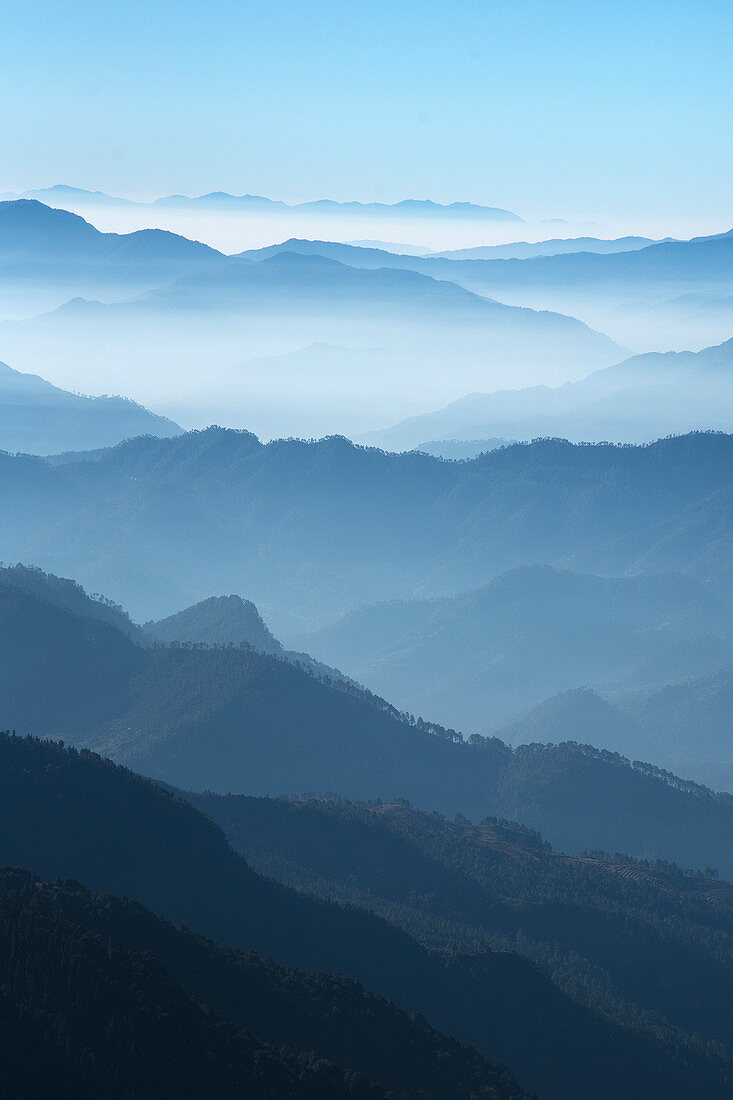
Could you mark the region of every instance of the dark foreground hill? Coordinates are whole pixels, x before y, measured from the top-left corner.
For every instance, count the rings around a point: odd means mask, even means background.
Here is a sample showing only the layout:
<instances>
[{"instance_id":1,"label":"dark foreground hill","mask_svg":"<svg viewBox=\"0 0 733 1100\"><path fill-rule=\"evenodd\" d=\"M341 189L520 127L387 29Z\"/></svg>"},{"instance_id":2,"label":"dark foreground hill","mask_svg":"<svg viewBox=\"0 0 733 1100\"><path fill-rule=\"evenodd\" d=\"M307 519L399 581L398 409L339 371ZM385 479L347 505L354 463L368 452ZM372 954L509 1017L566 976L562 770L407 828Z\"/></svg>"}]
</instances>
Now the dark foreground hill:
<instances>
[{"instance_id":1,"label":"dark foreground hill","mask_svg":"<svg viewBox=\"0 0 733 1100\"><path fill-rule=\"evenodd\" d=\"M5 1096L105 1095L118 1097L199 1096L247 1097L275 1100L361 1097L375 1100L386 1095L404 1098L503 1098L527 1096L510 1075L362 989L356 982L300 973L218 946L158 918L136 902L90 893L73 880L46 886L26 871L0 870L0 942L3 946L3 1034L14 1041L5 1047L2 1076ZM384 1084L379 1086L359 1069L341 1069L325 1058L329 1049L375 1071ZM252 1035L253 1026L271 1036L270 1044Z\"/></svg>"},{"instance_id":2,"label":"dark foreground hill","mask_svg":"<svg viewBox=\"0 0 733 1100\"><path fill-rule=\"evenodd\" d=\"M287 439L263 445L249 433L210 429L169 440L137 439L93 460L53 467L39 460L0 456L0 500L5 560L32 561L122 602L140 621L169 614L214 592L242 592L255 602L278 637L331 623L340 613L380 600L451 593L484 584L506 569L539 562L607 574L683 571L733 590L730 510L733 497L733 436L702 433L664 440L645 447L581 446L553 439L497 450L465 463L449 463L425 454L394 455L356 447L338 436L311 443Z\"/></svg>"},{"instance_id":3,"label":"dark foreground hill","mask_svg":"<svg viewBox=\"0 0 733 1100\"><path fill-rule=\"evenodd\" d=\"M405 932L364 911L306 897L256 874L228 847L219 828L187 803L94 755L35 740L5 737L0 738L0 860L37 870L43 879L75 877L102 891L136 898L163 916L214 937L223 944L274 956L287 965L352 974L376 990L510 1065L519 1077L552 1099L640 1100L658 1093L681 1100L700 1085L710 1097L723 1097L727 1088L725 1058L698 1053L689 1043L623 1026L569 1000L537 966L511 953L484 951L466 955L429 952ZM396 1047L394 1037L381 1044L378 1022L357 1023L362 992L346 985L343 996L357 1009L353 1027L345 1028L311 1001L328 1002L334 995L321 980L302 1010L311 1014L309 1049L328 1044L329 1058L379 1078ZM133 947L154 952L177 982L242 1026L252 1019L230 967L197 957L181 940L171 946L169 930L134 934ZM403 1028L410 1058L426 1060L420 1076L431 1077L431 1050L452 1049L470 1081L472 1058L416 1023L417 1032L393 1015L386 1028ZM280 1045L289 1020L299 1020L300 980L287 980L291 1017L275 1010L273 1042ZM506 1096L516 1087L500 1072L474 1060L474 1070ZM249 972L273 997L284 982L276 973L273 982L250 961ZM96 931L117 936L101 904L94 904ZM256 1014L259 1040L268 1043L267 1012ZM435 1097L452 1096L440 1088Z\"/></svg>"},{"instance_id":4,"label":"dark foreground hill","mask_svg":"<svg viewBox=\"0 0 733 1100\"><path fill-rule=\"evenodd\" d=\"M733 887L707 874L685 874L672 865L637 861L628 856L599 853L574 858L553 851L538 834L517 825L489 819L476 826L459 817L452 823L435 814L419 813L404 803L359 805L335 799L303 802L190 793L187 797L221 825L234 847L257 869L305 892L366 907L392 920L428 946L443 948L460 944L466 949L488 943L515 951L548 967L554 981L574 998L602 1012L646 1022L642 1026L697 1034L730 1047L733 1043L733 1013L729 993L733 975Z\"/></svg>"},{"instance_id":5,"label":"dark foreground hill","mask_svg":"<svg viewBox=\"0 0 733 1100\"><path fill-rule=\"evenodd\" d=\"M155 919L134 903L93 897L75 882L45 886L26 871L0 869L0 933L3 991L0 1007L0 1027L4 1041L2 1087L5 1097L107 1096L111 1097L204 1096L275 1098L380 1097L385 1093L359 1075L346 1073L329 1064L279 1051L223 1022L194 1001L164 970L159 959L126 943L132 925Z\"/></svg>"}]
</instances>

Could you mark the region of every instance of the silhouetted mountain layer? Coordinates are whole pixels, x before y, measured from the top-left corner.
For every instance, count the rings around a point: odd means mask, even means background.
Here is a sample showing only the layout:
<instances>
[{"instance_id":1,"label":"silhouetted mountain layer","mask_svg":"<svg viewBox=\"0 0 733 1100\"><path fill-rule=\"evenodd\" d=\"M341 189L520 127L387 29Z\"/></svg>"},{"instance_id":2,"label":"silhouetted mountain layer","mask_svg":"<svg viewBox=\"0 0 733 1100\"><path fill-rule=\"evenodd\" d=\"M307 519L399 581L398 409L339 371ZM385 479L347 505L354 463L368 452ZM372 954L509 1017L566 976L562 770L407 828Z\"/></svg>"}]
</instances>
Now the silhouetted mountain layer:
<instances>
[{"instance_id":1,"label":"silhouetted mountain layer","mask_svg":"<svg viewBox=\"0 0 733 1100\"><path fill-rule=\"evenodd\" d=\"M299 251L306 254L328 256L355 267L391 266L449 279L480 292L492 287L555 285L581 286L585 289L619 283L626 289L645 284L675 286L679 284L716 285L733 281L733 230L727 233L684 241L663 241L640 248L603 254L585 251L520 259L458 259L441 256L405 256L332 242L294 240L241 254L250 258L272 255L279 251Z\"/></svg>"},{"instance_id":2,"label":"silhouetted mountain layer","mask_svg":"<svg viewBox=\"0 0 733 1100\"><path fill-rule=\"evenodd\" d=\"M638 236L627 236L609 240L590 237L583 237L563 239L552 239L535 243L519 242L500 245L482 246L431 253L431 256L455 260L486 259L526 259L543 256L586 252L604 254L637 250L659 242L652 239ZM357 245L369 246L367 242L351 242Z\"/></svg>"},{"instance_id":3,"label":"silhouetted mountain layer","mask_svg":"<svg viewBox=\"0 0 733 1100\"><path fill-rule=\"evenodd\" d=\"M195 268L225 260L223 255L208 246L167 231L155 229L143 230L127 234L102 233L76 214L48 207L35 200L0 201L0 272L5 279L11 274L17 277L58 277L59 268L93 264L102 272L119 268L123 274L136 266L165 266L172 272L184 265Z\"/></svg>"},{"instance_id":4,"label":"silhouetted mountain layer","mask_svg":"<svg viewBox=\"0 0 733 1100\"><path fill-rule=\"evenodd\" d=\"M146 639L142 631L130 618L123 608L100 595L89 596L76 581L46 573L36 567L18 564L13 566L0 566L0 587L10 589L17 588L41 601L49 603L78 617L96 620L112 625L139 644L143 643Z\"/></svg>"},{"instance_id":5,"label":"silhouetted mountain layer","mask_svg":"<svg viewBox=\"0 0 733 1100\"><path fill-rule=\"evenodd\" d=\"M81 296L111 300L165 284L180 276L226 261L224 255L201 243L161 229L144 229L126 234L102 233L77 214L47 206L33 199L0 202L0 286L3 296L2 317L31 316L56 307L72 297ZM52 344L45 355L35 353L17 363L34 372L39 362L48 362L53 354ZM16 362L4 345L2 355Z\"/></svg>"},{"instance_id":6,"label":"silhouetted mountain layer","mask_svg":"<svg viewBox=\"0 0 733 1100\"><path fill-rule=\"evenodd\" d=\"M148 434L164 437L180 434L182 430L169 419L154 414L135 402L121 397L90 397L69 392L55 386L36 375L27 375L14 370L4 363L0 363L0 448L6 451L46 455L70 449L87 450L111 446L131 437Z\"/></svg>"},{"instance_id":7,"label":"silhouetted mountain layer","mask_svg":"<svg viewBox=\"0 0 733 1100\"><path fill-rule=\"evenodd\" d=\"M733 785L733 754L730 741L730 717L733 698L733 657L719 668L713 659L717 651L702 639L697 654L692 646L682 646L682 661L687 666L682 674L665 684L661 676L646 686L606 692L603 698L590 689L571 690L544 701L513 723L498 731L500 737L509 744L537 742L552 743L565 738L583 742L591 736L596 743L629 756L641 756L677 773L721 790L730 790ZM692 658L696 655L714 670L695 677ZM662 671L650 660L646 673Z\"/></svg>"},{"instance_id":8,"label":"silhouetted mountain layer","mask_svg":"<svg viewBox=\"0 0 733 1100\"><path fill-rule=\"evenodd\" d=\"M725 875L733 875L730 853L733 801L643 765L632 767L622 757L578 745L522 746L513 752L502 741L475 736L466 742L451 730L403 715L356 684L292 664L292 656L275 657L243 647L182 647L142 649L108 623L76 616L15 587L0 587L0 684L7 720L17 729L64 738L99 749L139 771L189 789L272 795L336 791L354 799L407 797L421 807L478 819L490 814L516 819L543 831L553 843L572 853L588 847L631 851L643 857L671 859L687 866L717 866Z\"/></svg>"},{"instance_id":9,"label":"silhouetted mountain layer","mask_svg":"<svg viewBox=\"0 0 733 1100\"><path fill-rule=\"evenodd\" d=\"M457 258L405 255L323 241L292 241L243 254L252 258L283 250L328 256L357 268L397 267L452 281L476 293L514 304L552 310L582 318L593 327L610 333L623 344L649 351L670 348L700 347L730 337L730 306L724 302L733 293L733 232L683 241L659 241L639 249L603 254L588 251L523 258ZM687 300L689 295L706 300L698 317Z\"/></svg>"},{"instance_id":10,"label":"silhouetted mountain layer","mask_svg":"<svg viewBox=\"0 0 733 1100\"><path fill-rule=\"evenodd\" d=\"M717 882L712 871L692 876L668 864L651 864L599 853L574 858L552 851L539 835L517 825L492 819L475 826L458 817L452 824L437 815L421 813L404 804L364 806L335 799L302 803L202 794L186 796L221 825L233 846L257 869L305 892L371 909L393 921L430 947L473 949L487 943L517 952L549 968L555 982L578 1001L652 1029L678 1028L732 1046L733 1020L729 990L733 974L733 886Z\"/></svg>"},{"instance_id":11,"label":"silhouetted mountain layer","mask_svg":"<svg viewBox=\"0 0 733 1100\"><path fill-rule=\"evenodd\" d=\"M137 439L93 460L53 467L37 459L0 456L4 559L35 562L122 602L139 621L165 616L212 593L242 592L256 603L276 637L331 623L339 614L379 600L442 594L480 586L505 570L539 562L609 575L682 571L731 591L733 436L702 433L664 440L647 447L577 446L556 439L498 449L468 462L448 463L424 454L393 455L356 447L338 436L313 443L291 440L262 445L251 434L212 429L167 440Z\"/></svg>"},{"instance_id":12,"label":"silhouetted mountain layer","mask_svg":"<svg viewBox=\"0 0 733 1100\"><path fill-rule=\"evenodd\" d=\"M470 439L499 435L529 440L541 436L562 436L575 441L609 440L623 442L645 442L663 435L698 429L733 429L733 339L722 344L695 352L638 355L620 364L594 373L583 380L556 388L543 386L485 394L471 394L438 411L410 418L383 431L369 433L360 438L365 443L393 450L409 449L428 437Z\"/></svg>"},{"instance_id":13,"label":"silhouetted mountain layer","mask_svg":"<svg viewBox=\"0 0 733 1100\"><path fill-rule=\"evenodd\" d=\"M457 968L454 980L442 958L428 953L403 932L366 913L305 898L255 873L229 848L220 830L192 807L151 784L90 754L78 755L60 745L4 736L0 741L3 799L1 852L9 862L38 868L43 879L84 877L99 890L136 898L162 915L218 937L226 946L273 955L312 970L330 969L340 973L369 972L376 986L388 987L416 1007L439 1010L441 995L471 986ZM329 1058L336 1054L350 1068L379 1077L408 1098L419 1095L420 1088L438 1100L444 1095L469 1098L472 1088L485 1089L487 1096L524 1095L507 1073L433 1031L420 1019L413 1021L347 979L287 972L253 957L219 950L194 935L174 930L132 903L72 896L80 889L71 884L71 896L55 895L62 914L81 933L88 930L91 965L99 936L105 949L119 941L118 962L139 967L142 953L141 1001L156 996L145 970L157 961L158 991L168 999L170 1016L181 1015L181 991L216 1010L220 1017L251 1032L253 1023L260 1041ZM192 1004L189 1017L194 1065L207 1031L197 1023L198 1008ZM63 1016L58 1000L50 1005L69 1029L81 1025L94 1037L93 1021ZM518 959L507 968L531 977L551 991L550 982ZM45 968L55 978L53 962L30 957L31 968ZM483 1037L490 1035L493 1020L487 1011ZM214 1016L208 1040L215 1042L218 1020ZM41 912L49 902L40 894ZM80 964L82 983L87 968Z\"/></svg>"},{"instance_id":14,"label":"silhouetted mountain layer","mask_svg":"<svg viewBox=\"0 0 733 1100\"><path fill-rule=\"evenodd\" d=\"M66 339L72 333L82 346L92 337L110 336L136 325L141 337L149 338L154 324L159 327L170 313L191 337L200 336L206 323L220 326L222 314L248 317L248 331L219 334L255 349L268 337L274 353L282 349L272 328L275 318L282 317L289 345L322 342L352 346L398 347L403 351L429 353L436 339L441 342L431 355L453 353L454 371L462 367L461 359L470 356L476 379L479 356L483 351L484 375L499 354L510 364L527 365L542 347L546 369L559 370L563 361L581 362L601 368L623 357L623 348L571 317L509 306L478 295L450 281L389 264L365 271L327 256L296 251L228 258L216 254L221 262L202 265L193 273L158 286L137 299L109 304L74 300L48 315L24 322L5 322L0 330L4 347L22 353L19 340ZM253 333L259 334L259 344L253 342Z\"/></svg>"},{"instance_id":15,"label":"silhouetted mountain layer","mask_svg":"<svg viewBox=\"0 0 733 1100\"><path fill-rule=\"evenodd\" d=\"M90 895L75 881L47 886L26 871L0 868L0 935L3 987L0 1009L4 1046L2 1078L5 1097L43 1097L70 1096L149 1097L165 1095L271 1098L382 1097L385 1093L367 1079L309 1057L278 1050L229 1024L193 1000L165 968L155 951L140 946L145 939L157 947L161 939L180 956L206 955L206 944L154 918L137 903ZM246 968L242 966L241 994L252 996ZM233 961L221 951L221 961L233 971ZM210 947L211 963L219 961Z\"/></svg>"},{"instance_id":16,"label":"silhouetted mountain layer","mask_svg":"<svg viewBox=\"0 0 733 1100\"><path fill-rule=\"evenodd\" d=\"M188 804L93 755L75 753L53 744L8 737L1 739L0 857L38 870L42 878L75 876L100 890L136 898L165 917L217 938L223 944L271 954L285 964L355 974L379 991L438 1023L447 1019L453 1032L472 1039L480 1048L513 1055L516 1071L550 1098L642 1098L660 1081L668 1096L682 1099L695 1081L702 1081L711 1096L724 1095L725 1069L719 1059L705 1057L674 1036L658 1036L621 1026L570 1000L539 967L511 953L484 951L467 955L429 952L403 931L366 912L305 897L255 873L227 845L219 828ZM435 1080L434 1058L444 1061L447 1090L482 1078L502 1096L518 1092L512 1080L428 1029L373 1001L372 1019L359 1023L364 994L347 981L305 980L236 956L217 958L205 944L172 939L169 928L154 928L138 910L126 922L135 950L152 950L180 985L242 1027L255 1020L260 1040L307 1045L377 1078L406 1086ZM101 934L119 935L118 902L94 906L95 925ZM248 1006L241 991L257 983L258 1000ZM333 996L351 1006L333 1015ZM302 1039L301 1020L310 1015L306 1040ZM446 1095L439 1078L435 1097ZM410 1048L399 1056L403 1035Z\"/></svg>"},{"instance_id":17,"label":"silhouetted mountain layer","mask_svg":"<svg viewBox=\"0 0 733 1100\"><path fill-rule=\"evenodd\" d=\"M502 575L481 589L442 599L375 604L351 613L324 630L297 639L299 647L340 669L405 710L428 714L468 732L485 732L512 719L550 695L584 684L608 690L659 682L706 669L733 656L730 607L699 583L678 574L604 578L533 565ZM661 760L641 735L632 750L628 742L622 748L646 759ZM597 736L590 724L584 738L606 747L620 747Z\"/></svg>"},{"instance_id":18,"label":"silhouetted mountain layer","mask_svg":"<svg viewBox=\"0 0 733 1100\"><path fill-rule=\"evenodd\" d=\"M254 195L235 196L224 192L215 192L195 197L176 195L162 197L150 203L143 203L62 185L56 185L49 188L26 191L22 195L6 194L1 199L32 199L49 202L63 207L64 203L73 203L78 206L146 206L219 212L224 211L254 213L271 212L301 214L349 215L408 218L423 217L454 220L459 219L522 222L521 217L509 211L466 202L442 204L427 200L404 200L390 204L381 203L339 202L326 199L293 204Z\"/></svg>"}]
</instances>

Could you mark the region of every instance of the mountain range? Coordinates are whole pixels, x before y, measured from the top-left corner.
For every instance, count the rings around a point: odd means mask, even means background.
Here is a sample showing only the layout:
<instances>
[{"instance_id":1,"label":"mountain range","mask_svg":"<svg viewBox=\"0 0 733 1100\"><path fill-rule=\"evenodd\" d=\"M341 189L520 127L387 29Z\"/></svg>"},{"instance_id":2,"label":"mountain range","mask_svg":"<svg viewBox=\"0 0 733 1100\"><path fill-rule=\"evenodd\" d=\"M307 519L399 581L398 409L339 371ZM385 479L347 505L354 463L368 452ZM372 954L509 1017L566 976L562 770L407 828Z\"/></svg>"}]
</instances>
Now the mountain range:
<instances>
[{"instance_id":1,"label":"mountain range","mask_svg":"<svg viewBox=\"0 0 733 1100\"><path fill-rule=\"evenodd\" d=\"M608 240L594 237L555 238L535 243L521 242L483 246L429 253L433 257L457 260L484 259L529 259L539 256L557 255L584 252L604 254L634 251L660 242L651 238L636 236L627 236ZM366 247L379 247L379 243L354 241L349 243ZM391 251L399 251L396 245ZM423 254L427 254L429 250L423 250Z\"/></svg>"},{"instance_id":2,"label":"mountain range","mask_svg":"<svg viewBox=\"0 0 733 1100\"><path fill-rule=\"evenodd\" d=\"M442 204L427 200L408 199L389 204L378 202L338 202L326 199L292 204L259 196L249 195L236 196L223 192L214 192L195 197L176 195L161 197L148 204L63 185L55 185L49 188L30 190L21 194L7 193L0 195L0 200L15 201L20 199L35 200L61 207L72 204L76 207L110 206L162 208L219 212L224 211L248 214L255 213L349 215L407 218L419 217L478 220L522 223L522 218L507 210L464 202Z\"/></svg>"},{"instance_id":3,"label":"mountain range","mask_svg":"<svg viewBox=\"0 0 733 1100\"><path fill-rule=\"evenodd\" d=\"M660 333L664 341L661 350L702 347L730 337L730 300L733 295L733 230L725 233L683 241L665 240L624 251L601 253L592 251L564 252L520 258L451 258L445 255L425 256L403 255L326 241L292 240L243 254L250 257L270 255L283 250L326 256L355 267L372 268L387 266L411 270L454 282L480 295L490 296L506 303L570 314L611 335L622 344L646 350L660 350Z\"/></svg>"},{"instance_id":4,"label":"mountain range","mask_svg":"<svg viewBox=\"0 0 733 1100\"><path fill-rule=\"evenodd\" d=\"M472 393L438 411L410 418L390 428L358 437L361 442L391 450L407 450L429 439L480 439L494 436L524 439L552 436L580 441L648 442L662 435L711 428L726 431L733 429L733 339L696 353L686 352L649 353L635 357L556 388L541 386L484 394Z\"/></svg>"},{"instance_id":5,"label":"mountain range","mask_svg":"<svg viewBox=\"0 0 733 1100\"><path fill-rule=\"evenodd\" d=\"M184 394L189 405L188 423L203 423L214 409L218 419L232 417L232 394L244 412L248 400L278 406L282 400L295 402L300 415L289 422L308 426L308 410L314 403L310 378L260 367L260 362L303 348L328 345L357 350L380 349L371 359L376 369L353 371L348 354L330 373L328 360L321 365L324 405L333 407L332 423L351 424L356 394L370 407L372 424L378 425L388 408L413 409L415 386L419 381L426 402L452 399L469 389L535 378L540 353L546 373L559 382L581 362L585 368L607 366L623 358L624 349L571 317L507 306L477 295L451 282L400 269L362 270L327 258L284 253L260 260L214 256L216 262L201 261L197 274L188 274L182 262L177 272L141 269L137 288L146 291L131 299L130 285L113 303L105 286L68 293L77 271L71 273L52 310L33 318L7 320L0 324L0 345L6 358L22 369L34 369L39 361L54 363L54 379L81 378L90 388L124 388L166 412L164 401L179 402ZM228 378L217 407L211 402L224 370ZM240 411L234 426L251 426Z\"/></svg>"},{"instance_id":6,"label":"mountain range","mask_svg":"<svg viewBox=\"0 0 733 1100\"><path fill-rule=\"evenodd\" d=\"M36 375L23 374L0 362L0 448L6 451L50 455L70 449L90 450L112 446L128 438L147 434L162 437L171 437L183 431L174 422L151 412L135 402L125 398L108 396L92 397L66 391L55 386Z\"/></svg>"},{"instance_id":7,"label":"mountain range","mask_svg":"<svg viewBox=\"0 0 733 1100\"><path fill-rule=\"evenodd\" d=\"M498 739L474 736L465 742L454 730L403 713L355 683L303 663L294 656L265 654L248 646L154 645L112 622L121 612L82 595L72 585L30 570L30 585L18 569L9 584L0 582L2 696L6 716L18 730L66 739L102 752L129 767L182 788L269 795L335 791L355 799L406 797L421 807L480 820L489 813L519 821L543 831L551 842L572 853L587 848L634 852L641 857L671 859L685 866L713 866L730 876L729 830L733 827L732 800L645 764L633 765L617 754L568 742L558 746L520 745L515 751ZM67 609L72 596L77 612Z\"/></svg>"},{"instance_id":8,"label":"mountain range","mask_svg":"<svg viewBox=\"0 0 733 1100\"><path fill-rule=\"evenodd\" d=\"M287 439L263 445L251 434L211 429L166 440L141 437L88 460L52 465L39 458L0 456L5 561L33 562L58 574L76 576L90 591L102 591L127 607L138 621L161 618L213 594L238 592L253 600L276 635L289 644L297 634L332 623L341 614L378 601L453 594L481 586L508 569L539 563L604 575L681 571L725 594L732 590L729 522L733 436L701 433L663 440L648 446L574 445L554 439L495 450L468 462L450 463L422 453L395 455L358 447L338 436L312 443Z\"/></svg>"},{"instance_id":9,"label":"mountain range","mask_svg":"<svg viewBox=\"0 0 733 1100\"><path fill-rule=\"evenodd\" d=\"M552 695L586 684L605 691L636 690L705 671L733 660L730 607L718 595L690 578L675 574L602 578L539 566L528 566L503 574L484 587L452 597L376 604L351 613L322 631L297 639L297 646L332 664L405 710L429 714L443 723L454 723L464 731L482 733L500 728ZM640 729L636 738L602 740L603 745L669 766L670 761L660 746L648 744ZM694 759L691 725L689 761ZM586 721L586 737L596 727Z\"/></svg>"},{"instance_id":10,"label":"mountain range","mask_svg":"<svg viewBox=\"0 0 733 1100\"><path fill-rule=\"evenodd\" d=\"M0 887L0 911L22 913L26 934L11 940L13 1015L20 1000L26 1004L25 1030L51 1015L71 1057L85 1033L93 1050L100 1040L92 1022L53 998L57 988L78 990L90 1007L99 1003L100 976L111 979L102 1018L116 1005L126 1009L110 1034L133 1035L146 1008L166 1004L165 1017L180 1024L159 1036L163 1066L183 1040L180 1068L197 1065L201 1044L219 1050L221 1028L229 1025L229 1061L219 1071L225 1075L243 1067L254 1048L281 1050L269 1072L294 1072L293 1056L315 1051L316 1059L301 1061L305 1088L324 1057L365 1076L352 1084L366 1091L370 1081L410 1100L416 1087L432 1100L481 1096L494 1100L527 1095L505 1069L432 1029L439 1020L482 1049L515 1064L517 1074L551 1100L641 1098L659 1084L676 1100L701 1083L710 1097L724 1096L730 1073L722 1040L727 1040L728 1012L713 1020L694 1005L675 1028L679 997L664 992L664 966L675 944L653 928L666 907L697 921L699 989L703 997L713 994L708 926L726 921L718 907L728 896L710 880L706 892L721 899L706 906L705 893L670 875L676 898L665 901L667 881L648 874L643 915L636 906L635 924L647 941L647 968L655 974L649 993L662 1011L637 1019L632 999L609 1010L563 991L545 967L516 952L482 946L458 952L426 947L408 932L371 911L308 897L260 875L228 846L220 829L191 804L94 755L46 742L5 736L0 739L3 830L0 852L6 862L37 869L42 881L56 880L56 887L44 887L28 873L6 873ZM362 865L382 853L397 891L428 875L438 895L453 878L455 915L468 904L499 930L502 918L477 881L473 887L452 855L428 857L377 830L359 837L358 818L346 833L359 841L354 853ZM614 887L614 874L596 869L597 921L621 923L634 911ZM326 813L315 827L304 818L313 861L323 860L333 828ZM260 851L268 845L268 825L247 824L236 805L238 847L247 836ZM411 1019L343 974L355 975L417 1016ZM515 828L515 849L530 856L538 838ZM540 904L535 921L547 937L557 935ZM137 1009L123 995L136 971ZM531 909L532 872L520 889ZM329 1075L337 1097L344 1078L332 1068ZM291 968L337 972L342 977L294 972ZM711 1037L705 1053L691 1031ZM78 879L107 896L89 896ZM49 951L53 935L67 950ZM45 970L48 982L39 989L35 976ZM584 915L573 911L573 936ZM689 952L676 963L689 973ZM608 875L609 899L604 902L603 876ZM341 845L333 852L334 871L341 857ZM225 951L201 938L214 935ZM66 961L73 949L76 966L71 972ZM135 1069L120 1051L126 1074ZM589 917L594 910L592 894L586 893ZM615 951L614 975L623 981Z\"/></svg>"}]
</instances>

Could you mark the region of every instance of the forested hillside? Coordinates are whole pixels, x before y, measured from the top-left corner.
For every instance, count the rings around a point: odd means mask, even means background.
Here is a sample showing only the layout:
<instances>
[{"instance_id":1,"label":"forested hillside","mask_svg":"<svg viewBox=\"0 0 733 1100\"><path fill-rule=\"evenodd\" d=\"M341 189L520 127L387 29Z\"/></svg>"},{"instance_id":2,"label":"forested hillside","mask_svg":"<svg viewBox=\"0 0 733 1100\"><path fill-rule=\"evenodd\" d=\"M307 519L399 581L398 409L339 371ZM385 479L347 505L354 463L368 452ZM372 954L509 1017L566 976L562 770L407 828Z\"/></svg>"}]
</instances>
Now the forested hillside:
<instances>
[{"instance_id":1,"label":"forested hillside","mask_svg":"<svg viewBox=\"0 0 733 1100\"><path fill-rule=\"evenodd\" d=\"M484 1054L510 1065L521 1081L553 1100L643 1098L661 1082L667 1095L681 1099L701 1082L711 1096L724 1096L728 1071L723 1057L699 1052L685 1041L624 1026L572 1001L535 965L511 953L484 951L459 955L430 952L403 931L361 910L308 898L256 874L227 845L221 830L191 806L148 782L89 753L78 754L59 745L5 736L0 739L0 861L34 870L45 880L74 877L98 890L137 899L161 915L233 946L271 956L289 966L351 974L404 1007L422 1013L430 1023L476 1045ZM181 985L191 981L192 963L178 960L174 974ZM199 982L206 981L206 967L194 963ZM145 950L152 942L138 937L133 946ZM231 985L224 1001L231 1020ZM160 935L151 946L160 952ZM353 1065L353 1055L341 1061Z\"/></svg>"},{"instance_id":2,"label":"forested hillside","mask_svg":"<svg viewBox=\"0 0 733 1100\"><path fill-rule=\"evenodd\" d=\"M669 859L689 866L716 866L724 876L733 874L729 841L733 827L733 800L644 765L635 765L615 754L570 742L556 746L524 745L513 751L500 740L476 735L465 741L456 731L400 712L356 684L297 661L292 655L276 656L241 647L176 646L142 649L109 623L77 616L14 586L0 586L0 684L10 728L90 746L135 769L185 788L269 795L335 792L354 799L407 797L420 807L480 820L488 814L511 818L543 831L551 842L573 853L588 847L630 851L642 857Z\"/></svg>"},{"instance_id":3,"label":"forested hillside","mask_svg":"<svg viewBox=\"0 0 733 1100\"><path fill-rule=\"evenodd\" d=\"M363 805L337 799L303 802L190 793L187 797L221 825L234 847L257 869L303 891L369 908L398 924L429 947L473 949L486 944L516 952L545 966L555 981L569 996L614 1018L633 1019L638 1027L698 1035L731 1049L733 1038L730 986L733 976L733 885L717 880L712 869L686 873L671 864L635 860L629 855L595 852L574 858L552 850L540 835L515 823L490 818L475 826L458 816L453 823L435 814L420 813L405 803Z\"/></svg>"},{"instance_id":4,"label":"forested hillside","mask_svg":"<svg viewBox=\"0 0 733 1100\"><path fill-rule=\"evenodd\" d=\"M88 590L105 592L141 621L170 614L213 593L240 591L255 602L275 635L282 638L332 621L342 612L385 599L445 594L481 585L505 570L538 562L608 575L679 570L731 593L730 510L733 436L702 433L664 440L646 447L582 446L551 439L497 450L465 463L449 463L425 454L392 455L356 447L341 437L311 443L287 439L262 446L252 434L212 429L171 440L136 439L95 460L53 467L29 458L3 457L0 501L5 517L5 560L33 561L57 573L75 576Z\"/></svg>"},{"instance_id":5,"label":"forested hillside","mask_svg":"<svg viewBox=\"0 0 733 1100\"><path fill-rule=\"evenodd\" d=\"M156 641L164 643L177 642L228 645L246 643L259 650L274 653L279 652L282 648L262 620L254 604L236 595L209 598L164 619L145 623L143 629L146 635Z\"/></svg>"},{"instance_id":6,"label":"forested hillside","mask_svg":"<svg viewBox=\"0 0 733 1100\"><path fill-rule=\"evenodd\" d=\"M137 902L90 893L73 880L46 885L26 871L0 870L0 941L3 945L4 1024L15 1028L14 1043L4 1054L3 1080L6 1088L32 1088L35 1096L57 1096L60 1089L85 1095L152 1096L175 1090L176 1096L250 1096L259 1100L394 1096L404 1100L483 1097L494 1100L527 1096L506 1071L485 1062L477 1053L435 1032L424 1021L414 1020L350 980L286 970L256 956L222 948L154 916ZM326 1060L332 1054L349 1061L345 1070Z\"/></svg>"}]
</instances>

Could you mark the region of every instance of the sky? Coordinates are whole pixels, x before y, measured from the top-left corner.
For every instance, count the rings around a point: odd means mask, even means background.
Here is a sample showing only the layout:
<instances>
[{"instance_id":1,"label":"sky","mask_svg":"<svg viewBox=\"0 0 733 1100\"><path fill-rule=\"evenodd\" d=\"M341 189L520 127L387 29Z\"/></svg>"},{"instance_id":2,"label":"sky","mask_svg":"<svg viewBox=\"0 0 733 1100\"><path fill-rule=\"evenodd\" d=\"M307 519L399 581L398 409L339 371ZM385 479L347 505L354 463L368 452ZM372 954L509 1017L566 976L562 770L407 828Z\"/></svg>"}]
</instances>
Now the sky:
<instances>
[{"instance_id":1,"label":"sky","mask_svg":"<svg viewBox=\"0 0 733 1100\"><path fill-rule=\"evenodd\" d=\"M733 81L729 78L733 15L731 0L684 1L572 0L409 0L209 1L121 0L117 3L12 0L4 6L0 67L0 191L19 191L61 183L137 198L218 190L262 194L292 202L318 198L394 201L408 197L481 203L511 209L529 220L555 217L613 223L628 229L680 232L686 225L722 230L733 226L730 180L733 173Z\"/></svg>"}]
</instances>

